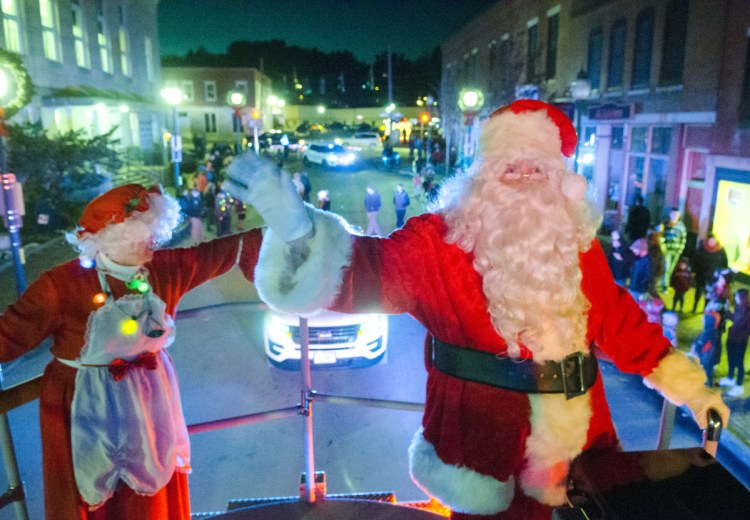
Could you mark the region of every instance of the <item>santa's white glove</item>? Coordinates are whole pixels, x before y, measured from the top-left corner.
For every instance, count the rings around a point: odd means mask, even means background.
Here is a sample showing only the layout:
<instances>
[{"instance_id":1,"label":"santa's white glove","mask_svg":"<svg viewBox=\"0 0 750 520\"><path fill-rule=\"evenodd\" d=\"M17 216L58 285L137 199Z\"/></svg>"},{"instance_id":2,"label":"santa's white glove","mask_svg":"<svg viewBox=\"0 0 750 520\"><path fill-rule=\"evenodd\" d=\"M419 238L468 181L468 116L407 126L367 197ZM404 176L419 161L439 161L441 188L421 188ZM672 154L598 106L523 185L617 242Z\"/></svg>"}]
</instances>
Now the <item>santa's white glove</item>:
<instances>
[{"instance_id":1,"label":"santa's white glove","mask_svg":"<svg viewBox=\"0 0 750 520\"><path fill-rule=\"evenodd\" d=\"M274 162L258 157L251 151L234 159L229 166L227 172L227 178L221 188L254 207L272 231L287 243L298 242L302 239L311 235L313 226L304 204L288 175L280 172Z\"/></svg>"},{"instance_id":2,"label":"santa's white glove","mask_svg":"<svg viewBox=\"0 0 750 520\"><path fill-rule=\"evenodd\" d=\"M704 387L686 399L685 404L690 410L694 419L701 429L706 429L708 425L708 411L712 408L716 410L721 417L723 429L727 427L729 421L730 411L723 401L720 393L716 390Z\"/></svg>"}]
</instances>

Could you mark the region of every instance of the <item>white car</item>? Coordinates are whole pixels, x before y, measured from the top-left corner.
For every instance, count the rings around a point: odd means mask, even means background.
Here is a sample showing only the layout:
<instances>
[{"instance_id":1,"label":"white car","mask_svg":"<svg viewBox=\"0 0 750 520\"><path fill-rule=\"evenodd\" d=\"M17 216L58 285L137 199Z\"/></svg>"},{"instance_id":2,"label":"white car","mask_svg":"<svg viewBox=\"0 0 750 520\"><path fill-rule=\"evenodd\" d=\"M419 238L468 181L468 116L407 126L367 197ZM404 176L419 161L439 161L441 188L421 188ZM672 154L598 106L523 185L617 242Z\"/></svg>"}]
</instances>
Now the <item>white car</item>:
<instances>
[{"instance_id":1,"label":"white car","mask_svg":"<svg viewBox=\"0 0 750 520\"><path fill-rule=\"evenodd\" d=\"M343 144L355 150L374 151L379 153L382 152L383 144L379 134L376 132L356 132L353 136L343 139Z\"/></svg>"},{"instance_id":2,"label":"white car","mask_svg":"<svg viewBox=\"0 0 750 520\"><path fill-rule=\"evenodd\" d=\"M327 144L313 143L306 147L303 153L303 162L305 165L314 164L318 164L325 168L332 167L347 167L351 166L356 162L357 158L356 154L352 151L333 143Z\"/></svg>"},{"instance_id":3,"label":"white car","mask_svg":"<svg viewBox=\"0 0 750 520\"><path fill-rule=\"evenodd\" d=\"M383 360L386 356L388 333L388 320L386 315L378 314L344 314L331 311L324 311L308 318L308 331L311 368L353 367L371 366ZM295 315L268 311L264 323L264 336L265 352L271 364L279 368L296 370L300 368L301 355L299 317Z\"/></svg>"}]
</instances>

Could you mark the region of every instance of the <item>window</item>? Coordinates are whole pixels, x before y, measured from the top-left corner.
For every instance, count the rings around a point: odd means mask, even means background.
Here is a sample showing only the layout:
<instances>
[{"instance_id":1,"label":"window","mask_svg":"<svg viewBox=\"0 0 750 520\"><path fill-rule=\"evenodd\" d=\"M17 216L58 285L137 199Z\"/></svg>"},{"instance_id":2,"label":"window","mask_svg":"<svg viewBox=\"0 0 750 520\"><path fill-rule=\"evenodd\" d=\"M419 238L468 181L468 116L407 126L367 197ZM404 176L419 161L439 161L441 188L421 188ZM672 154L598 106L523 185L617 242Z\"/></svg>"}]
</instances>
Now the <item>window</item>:
<instances>
[{"instance_id":1,"label":"window","mask_svg":"<svg viewBox=\"0 0 750 520\"><path fill-rule=\"evenodd\" d=\"M667 9L665 21L664 36L660 81L660 85L676 85L682 83L682 78L685 54L685 47L688 11L688 0L671 0L667 5Z\"/></svg>"},{"instance_id":2,"label":"window","mask_svg":"<svg viewBox=\"0 0 750 520\"><path fill-rule=\"evenodd\" d=\"M632 83L633 87L647 87L650 82L650 76L654 21L654 8L647 8L639 13L636 20L635 37L635 45L633 67L633 78Z\"/></svg>"},{"instance_id":3,"label":"window","mask_svg":"<svg viewBox=\"0 0 750 520\"><path fill-rule=\"evenodd\" d=\"M627 200L633 202L637 194L642 194L646 205L650 211L654 221L660 221L663 216L665 205L670 203L666 198L666 186L673 132L671 127L657 127L637 126L631 128L631 135L629 155L628 187Z\"/></svg>"},{"instance_id":4,"label":"window","mask_svg":"<svg viewBox=\"0 0 750 520\"><path fill-rule=\"evenodd\" d=\"M247 98L248 92L248 82L245 80L236 80L234 86L235 90L242 92Z\"/></svg>"},{"instance_id":5,"label":"window","mask_svg":"<svg viewBox=\"0 0 750 520\"><path fill-rule=\"evenodd\" d=\"M625 53L626 35L626 23L625 19L621 19L614 22L611 32L610 37L609 60L607 72L607 85L608 89L621 88L623 85L623 74Z\"/></svg>"},{"instance_id":6,"label":"window","mask_svg":"<svg viewBox=\"0 0 750 520\"><path fill-rule=\"evenodd\" d=\"M153 46L152 41L150 37L146 36L144 39L144 46L145 62L146 76L147 80L153 82L154 80L154 61Z\"/></svg>"},{"instance_id":7,"label":"window","mask_svg":"<svg viewBox=\"0 0 750 520\"><path fill-rule=\"evenodd\" d=\"M183 99L187 101L194 101L194 88L193 81L182 81L180 88L183 95Z\"/></svg>"},{"instance_id":8,"label":"window","mask_svg":"<svg viewBox=\"0 0 750 520\"><path fill-rule=\"evenodd\" d=\"M204 93L205 101L210 102L217 102L217 89L215 81L204 81Z\"/></svg>"},{"instance_id":9,"label":"window","mask_svg":"<svg viewBox=\"0 0 750 520\"><path fill-rule=\"evenodd\" d=\"M98 0L97 5L97 43L99 48L99 52L102 71L109 74L112 74L112 63L110 41L104 13L104 9L103 0Z\"/></svg>"},{"instance_id":10,"label":"window","mask_svg":"<svg viewBox=\"0 0 750 520\"><path fill-rule=\"evenodd\" d=\"M204 129L206 133L214 133L217 131L216 122L216 115L213 113L204 113Z\"/></svg>"},{"instance_id":11,"label":"window","mask_svg":"<svg viewBox=\"0 0 750 520\"><path fill-rule=\"evenodd\" d=\"M125 11L124 6L120 5L118 9L119 11L119 37L120 59L120 65L123 76L130 77L132 76L132 71L130 63L130 49L129 38L126 27L125 18Z\"/></svg>"},{"instance_id":12,"label":"window","mask_svg":"<svg viewBox=\"0 0 750 520\"><path fill-rule=\"evenodd\" d=\"M40 0L39 5L42 30L42 35L44 54L48 60L61 62L61 54L59 28L59 22L56 2L53 0Z\"/></svg>"},{"instance_id":13,"label":"window","mask_svg":"<svg viewBox=\"0 0 750 520\"><path fill-rule=\"evenodd\" d=\"M589 80L591 84L592 90L597 90L600 88L601 68L603 40L603 32L601 27L594 29L589 33L588 56L587 64L588 68Z\"/></svg>"},{"instance_id":14,"label":"window","mask_svg":"<svg viewBox=\"0 0 750 520\"><path fill-rule=\"evenodd\" d=\"M18 0L2 0L1 6L2 10L3 27L5 48L10 51L18 53L23 53L21 34L21 22L18 3Z\"/></svg>"},{"instance_id":15,"label":"window","mask_svg":"<svg viewBox=\"0 0 750 520\"><path fill-rule=\"evenodd\" d=\"M533 82L537 73L536 62L539 48L538 35L538 19L534 18L528 22L527 27L527 71L526 82Z\"/></svg>"},{"instance_id":16,"label":"window","mask_svg":"<svg viewBox=\"0 0 750 520\"><path fill-rule=\"evenodd\" d=\"M72 32L73 36L76 61L77 65L82 68L90 68L90 57L87 38L86 28L80 3L80 0L73 0L71 4L72 16Z\"/></svg>"},{"instance_id":17,"label":"window","mask_svg":"<svg viewBox=\"0 0 750 520\"><path fill-rule=\"evenodd\" d=\"M558 44L559 24L559 14L555 13L554 15L548 17L547 45L546 54L546 78L551 79L555 77L556 73L556 64Z\"/></svg>"}]
</instances>

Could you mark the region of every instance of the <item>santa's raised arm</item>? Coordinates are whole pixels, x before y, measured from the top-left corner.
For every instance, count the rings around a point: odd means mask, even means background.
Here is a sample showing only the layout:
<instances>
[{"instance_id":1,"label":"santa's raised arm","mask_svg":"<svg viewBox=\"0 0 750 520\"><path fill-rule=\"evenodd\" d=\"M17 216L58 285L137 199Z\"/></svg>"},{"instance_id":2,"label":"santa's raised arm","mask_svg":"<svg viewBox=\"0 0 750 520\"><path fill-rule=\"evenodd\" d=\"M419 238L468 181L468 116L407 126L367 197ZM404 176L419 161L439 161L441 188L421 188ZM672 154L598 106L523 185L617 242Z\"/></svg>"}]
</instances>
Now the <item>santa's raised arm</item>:
<instances>
[{"instance_id":1,"label":"santa's raised arm","mask_svg":"<svg viewBox=\"0 0 750 520\"><path fill-rule=\"evenodd\" d=\"M292 195L291 183L249 157L232 163L227 188L257 208L268 224L256 272L256 283L262 298L274 308L306 314L325 307L344 312L409 313L428 329L426 405L421 428L415 435L410 451L411 476L426 492L451 508L454 518L550 518L553 506L563 505L569 462L585 449L618 445L592 347L595 343L623 371L638 374L675 404L688 406L700 426L705 427L707 409L714 406L727 421L728 411L717 392L705 387L704 372L670 344L657 324L650 323L628 293L613 282L604 253L595 235L601 218L586 196L586 179L565 169L564 157L575 150L576 135L570 120L553 106L538 101L520 100L495 112L482 126L478 157L467 174L444 183L434 212L414 217L386 238L351 234L345 221L333 213L318 211Z\"/></svg>"}]
</instances>

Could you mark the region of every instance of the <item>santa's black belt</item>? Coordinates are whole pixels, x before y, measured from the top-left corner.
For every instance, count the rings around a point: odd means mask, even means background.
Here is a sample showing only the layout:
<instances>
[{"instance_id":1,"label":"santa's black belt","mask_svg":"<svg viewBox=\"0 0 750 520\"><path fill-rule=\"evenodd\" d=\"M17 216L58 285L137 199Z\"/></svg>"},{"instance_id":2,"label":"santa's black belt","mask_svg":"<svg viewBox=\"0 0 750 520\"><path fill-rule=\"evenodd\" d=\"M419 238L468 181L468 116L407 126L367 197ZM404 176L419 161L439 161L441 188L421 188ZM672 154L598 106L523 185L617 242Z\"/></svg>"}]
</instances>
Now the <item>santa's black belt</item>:
<instances>
[{"instance_id":1,"label":"santa's black belt","mask_svg":"<svg viewBox=\"0 0 750 520\"><path fill-rule=\"evenodd\" d=\"M568 355L561 362L548 361L540 363L529 360L523 360L501 357L491 353L454 345L433 338L432 347L432 364L440 371L453 377L506 389L528 393L563 393L567 399L584 394L596 381L598 370L596 357L578 352Z\"/></svg>"}]
</instances>

